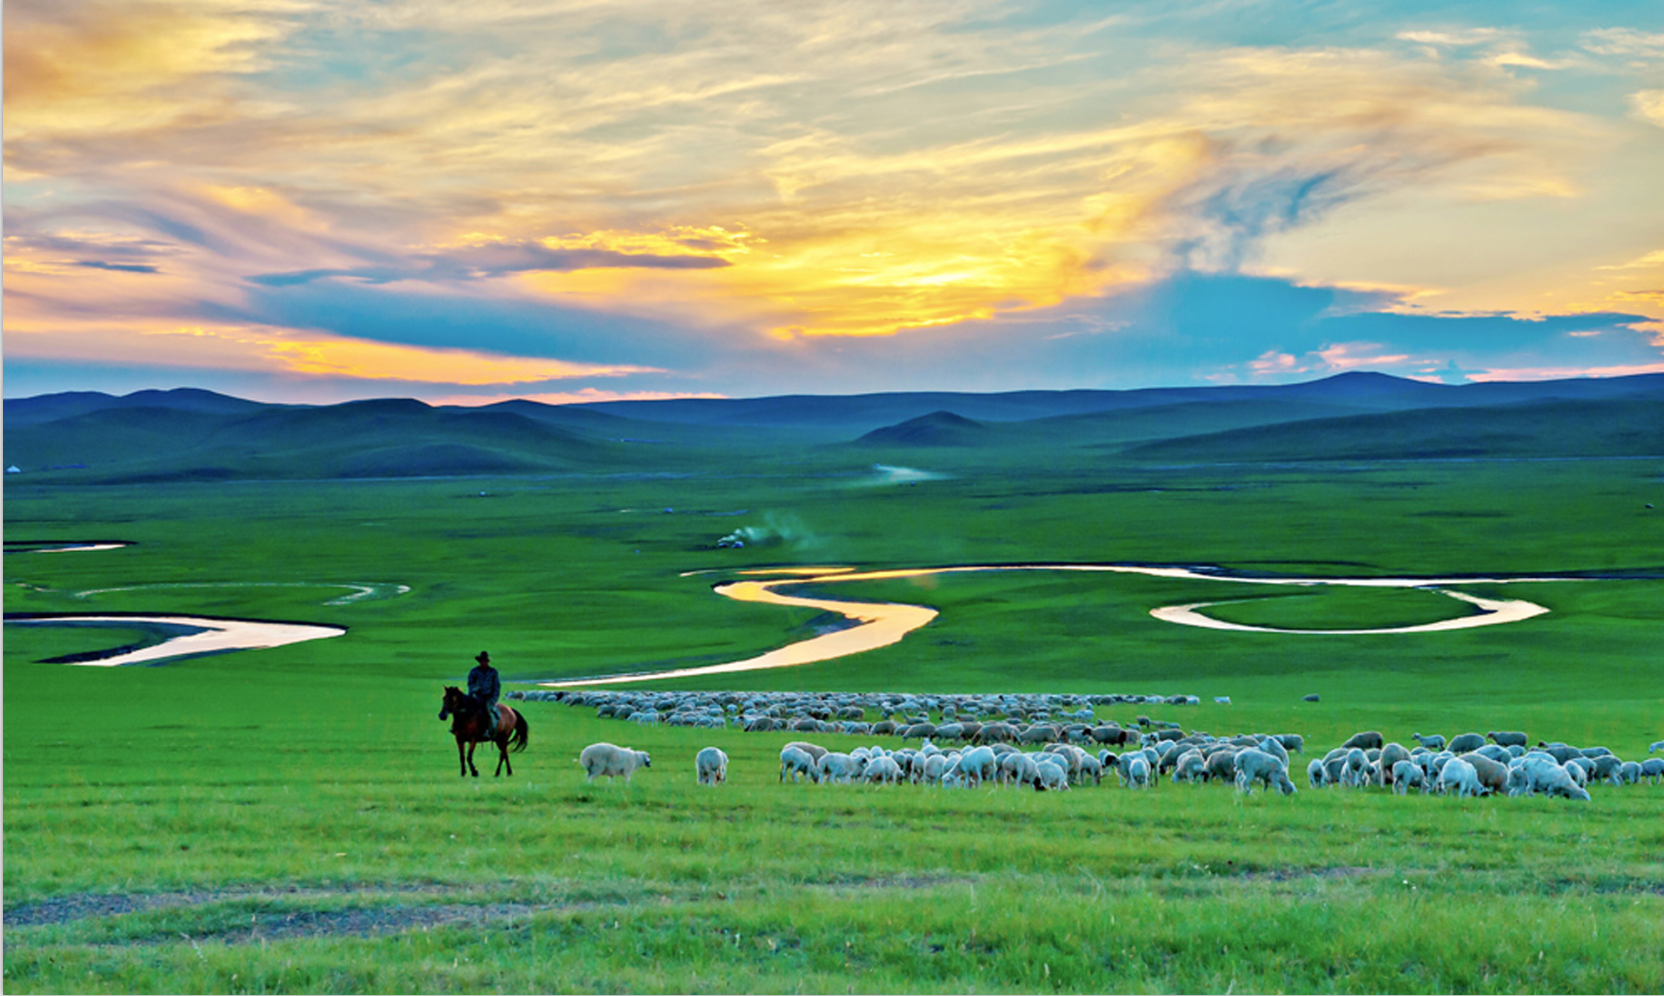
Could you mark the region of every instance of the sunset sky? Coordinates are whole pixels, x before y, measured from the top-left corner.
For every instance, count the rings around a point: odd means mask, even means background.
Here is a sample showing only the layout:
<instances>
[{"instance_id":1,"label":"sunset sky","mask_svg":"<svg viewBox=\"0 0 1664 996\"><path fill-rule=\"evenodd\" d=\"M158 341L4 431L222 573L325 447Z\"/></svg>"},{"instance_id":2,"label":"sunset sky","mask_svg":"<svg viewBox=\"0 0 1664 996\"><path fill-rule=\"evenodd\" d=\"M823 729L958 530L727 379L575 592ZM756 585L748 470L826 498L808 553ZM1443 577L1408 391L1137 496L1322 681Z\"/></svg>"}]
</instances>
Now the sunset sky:
<instances>
[{"instance_id":1,"label":"sunset sky","mask_svg":"<svg viewBox=\"0 0 1664 996\"><path fill-rule=\"evenodd\" d=\"M434 403L909 390L1000 390L1287 382L1363 368L1448 382L1664 372L1664 3L1155 1L1151 2L472 0L118 0L7 0L4 9L4 396L195 386L270 402L413 396Z\"/></svg>"}]
</instances>

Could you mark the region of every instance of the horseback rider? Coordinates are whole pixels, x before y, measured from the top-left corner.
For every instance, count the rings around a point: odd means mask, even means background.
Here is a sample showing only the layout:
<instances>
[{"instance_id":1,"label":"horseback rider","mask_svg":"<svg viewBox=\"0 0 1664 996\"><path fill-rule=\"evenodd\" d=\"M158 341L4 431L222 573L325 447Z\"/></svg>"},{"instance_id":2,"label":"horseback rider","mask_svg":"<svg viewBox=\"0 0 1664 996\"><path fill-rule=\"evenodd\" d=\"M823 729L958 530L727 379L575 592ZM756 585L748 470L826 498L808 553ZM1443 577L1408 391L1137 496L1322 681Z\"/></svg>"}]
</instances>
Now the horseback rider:
<instances>
[{"instance_id":1,"label":"horseback rider","mask_svg":"<svg viewBox=\"0 0 1664 996\"><path fill-rule=\"evenodd\" d=\"M499 674L492 666L487 652L483 651L476 656L477 666L470 671L467 682L469 693L480 707L483 724L482 733L494 740L499 722L497 703L501 692Z\"/></svg>"}]
</instances>

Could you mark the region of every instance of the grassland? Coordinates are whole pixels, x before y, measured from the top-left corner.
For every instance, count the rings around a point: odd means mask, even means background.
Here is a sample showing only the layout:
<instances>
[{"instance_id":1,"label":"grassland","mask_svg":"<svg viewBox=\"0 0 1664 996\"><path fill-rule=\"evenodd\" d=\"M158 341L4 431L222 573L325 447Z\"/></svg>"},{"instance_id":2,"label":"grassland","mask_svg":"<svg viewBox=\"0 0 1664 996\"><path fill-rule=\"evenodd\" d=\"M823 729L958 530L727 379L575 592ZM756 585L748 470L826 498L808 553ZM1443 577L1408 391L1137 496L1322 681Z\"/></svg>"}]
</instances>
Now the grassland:
<instances>
[{"instance_id":1,"label":"grassland","mask_svg":"<svg viewBox=\"0 0 1664 996\"><path fill-rule=\"evenodd\" d=\"M1147 616L1154 605L1235 597L1235 584L1063 573L965 574L821 592L932 604L940 617L896 647L805 668L682 681L685 688L1198 693L1206 705L1136 710L1195 729L1300 731L1317 750L1368 727L1405 741L1411 732L1514 729L1639 756L1664 733L1664 520L1644 506L1662 492L1658 460L1378 462L1170 466L1078 450L755 448L669 474L572 473L457 479L187 483L77 488L7 484L6 541L118 537L132 546L98 553L7 555L7 612L148 611L294 620L348 627L346 637L144 668L98 669L36 663L128 634L8 628L5 641L5 990L37 991L1659 991L1664 984L1664 798L1658 788L1595 788L1591 804L1307 790L1286 799L1167 784L1148 794L1093 787L1056 795L779 785L777 751L788 736L634 727L554 704L527 703L532 738L511 779L461 780L437 703L487 648L509 684L740 659L808 634L825 621L809 610L731 603L709 587L742 568L836 564L863 567L1092 562L1202 563L1260 572L1368 576L1588 574L1589 580L1463 589L1547 604L1551 614L1508 627L1387 637L1225 633L1168 625ZM1427 593L1323 591L1221 607L1257 624L1400 625L1463 609ZM599 738L651 750L656 764L628 785L585 785L574 756ZM691 756L709 742L733 756L728 786L696 787ZM946 479L885 486L873 462L920 466ZM770 531L772 541L720 551L714 541L742 524ZM351 583L409 584L409 593L340 601Z\"/></svg>"}]
</instances>

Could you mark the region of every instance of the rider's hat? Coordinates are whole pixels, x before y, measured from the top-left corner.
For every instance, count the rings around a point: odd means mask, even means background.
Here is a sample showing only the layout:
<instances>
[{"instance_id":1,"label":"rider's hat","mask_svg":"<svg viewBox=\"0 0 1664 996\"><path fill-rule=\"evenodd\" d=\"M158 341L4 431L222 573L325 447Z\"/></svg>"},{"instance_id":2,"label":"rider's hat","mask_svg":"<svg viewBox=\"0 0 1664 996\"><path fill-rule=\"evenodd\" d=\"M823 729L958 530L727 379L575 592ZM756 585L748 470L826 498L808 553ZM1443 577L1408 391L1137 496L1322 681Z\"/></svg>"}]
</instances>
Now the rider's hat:
<instances>
[{"instance_id":1,"label":"rider's hat","mask_svg":"<svg viewBox=\"0 0 1664 996\"><path fill-rule=\"evenodd\" d=\"M489 655L487 652L483 651L476 656L475 660L482 664L489 663Z\"/></svg>"}]
</instances>

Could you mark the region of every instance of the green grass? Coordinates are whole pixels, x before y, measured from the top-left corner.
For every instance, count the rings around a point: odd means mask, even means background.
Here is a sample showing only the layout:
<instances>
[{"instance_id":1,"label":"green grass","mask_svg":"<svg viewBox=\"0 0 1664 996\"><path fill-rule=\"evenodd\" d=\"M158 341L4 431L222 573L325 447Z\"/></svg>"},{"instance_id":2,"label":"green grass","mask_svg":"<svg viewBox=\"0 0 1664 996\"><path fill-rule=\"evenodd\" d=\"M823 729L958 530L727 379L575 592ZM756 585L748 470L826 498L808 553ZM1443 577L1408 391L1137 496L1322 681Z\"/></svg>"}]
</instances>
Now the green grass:
<instances>
[{"instance_id":1,"label":"green grass","mask_svg":"<svg viewBox=\"0 0 1664 996\"><path fill-rule=\"evenodd\" d=\"M1470 605L1439 593L1420 589L1390 589L1325 586L1293 590L1283 589L1270 594L1261 593L1235 596L1232 600L1209 605L1204 614L1225 621L1262 627L1312 630L1391 628L1419 625L1467 616L1477 611ZM1510 588L1513 597L1528 598L1528 589Z\"/></svg>"},{"instance_id":2,"label":"green grass","mask_svg":"<svg viewBox=\"0 0 1664 996\"><path fill-rule=\"evenodd\" d=\"M82 668L36 662L117 639L114 633L8 627L5 636L5 987L7 991L1226 991L1657 991L1664 983L1664 793L1596 786L1591 804L1304 790L1289 798L1168 784L1144 794L1107 786L1059 794L779 785L777 750L791 735L637 727L552 703L526 703L532 738L511 779L458 779L454 745L436 716L442 685L461 683L475 653L489 648L511 689L547 678L741 659L809 634L817 612L729 602L709 589L736 569L821 563L866 567L1135 561L1341 577L1660 571L1664 525L1641 508L1660 492L1658 465L1642 461L1160 469L1065 453L1033 473L1011 452L897 456L765 452L691 477L585 476L90 488L7 487L5 540L122 537L135 545L102 553L6 556L7 612L143 611L286 619L348 627L337 639L138 668ZM1395 637L1235 634L1168 625L1148 617L1153 606L1273 593L1213 610L1287 621L1420 621L1461 606L1429 592L1283 589L1129 576L1014 571L816 588L821 595L929 603L941 615L897 646L811 667L676 682L686 688L1195 693L1203 706L1100 708L1126 723L1139 713L1220 734L1249 730L1303 732L1314 754L1362 728L1409 734L1507 728L1641 756L1664 732L1661 582L1647 577L1462 588L1547 604L1551 613L1514 626ZM602 738L650 750L656 763L628 785L584 785L576 752ZM951 478L904 487L863 486L871 460L938 470ZM696 787L691 756L709 742L732 755L730 785ZM781 541L732 552L713 543L736 526L770 524ZM409 584L409 593L340 602L346 583ZM39 919L74 902L89 915Z\"/></svg>"}]
</instances>

